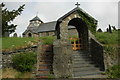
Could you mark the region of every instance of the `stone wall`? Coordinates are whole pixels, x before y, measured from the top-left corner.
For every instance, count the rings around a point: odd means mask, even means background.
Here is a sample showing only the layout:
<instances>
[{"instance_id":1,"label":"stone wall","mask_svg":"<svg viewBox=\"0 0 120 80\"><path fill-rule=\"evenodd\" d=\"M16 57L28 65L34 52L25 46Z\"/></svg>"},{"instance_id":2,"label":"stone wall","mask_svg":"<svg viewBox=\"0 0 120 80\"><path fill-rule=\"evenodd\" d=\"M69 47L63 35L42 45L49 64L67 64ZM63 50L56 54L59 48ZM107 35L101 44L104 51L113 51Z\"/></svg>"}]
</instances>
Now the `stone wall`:
<instances>
[{"instance_id":1,"label":"stone wall","mask_svg":"<svg viewBox=\"0 0 120 80\"><path fill-rule=\"evenodd\" d=\"M68 41L56 40L54 43L54 49L53 47L54 52L53 65L53 71L56 79L57 78L67 78L72 77L72 45L71 47L70 43L66 42Z\"/></svg>"},{"instance_id":2,"label":"stone wall","mask_svg":"<svg viewBox=\"0 0 120 80\"><path fill-rule=\"evenodd\" d=\"M89 49L92 60L94 61L96 65L100 67L101 68L99 69L104 71L105 69L104 60L104 56L103 45L97 41L94 35L89 31L88 30L89 34L89 46L90 48Z\"/></svg>"},{"instance_id":3,"label":"stone wall","mask_svg":"<svg viewBox=\"0 0 120 80\"><path fill-rule=\"evenodd\" d=\"M29 52L36 52L37 48L37 46L33 46L31 47L25 48L13 51L7 52L2 52L2 66L3 68L8 67L12 67L12 55L15 55L20 53Z\"/></svg>"},{"instance_id":4,"label":"stone wall","mask_svg":"<svg viewBox=\"0 0 120 80\"><path fill-rule=\"evenodd\" d=\"M91 57L95 64L100 67L100 70L104 71L105 70L104 63L104 55L102 54L104 54L103 50L103 46L98 42L94 39L92 37L90 40L91 44L90 42L90 51Z\"/></svg>"},{"instance_id":5,"label":"stone wall","mask_svg":"<svg viewBox=\"0 0 120 80\"><path fill-rule=\"evenodd\" d=\"M39 37L52 36L56 35L55 34L55 31L51 31L47 32L43 32L39 33Z\"/></svg>"},{"instance_id":6,"label":"stone wall","mask_svg":"<svg viewBox=\"0 0 120 80\"><path fill-rule=\"evenodd\" d=\"M78 35L77 29L70 29L69 28L68 33L69 36L73 36L76 35L74 36Z\"/></svg>"},{"instance_id":7,"label":"stone wall","mask_svg":"<svg viewBox=\"0 0 120 80\"><path fill-rule=\"evenodd\" d=\"M90 53L92 57L93 61L95 61L96 65L97 63L99 67L100 66L102 70L107 70L108 68L113 66L119 64L119 56L118 52L119 54L118 50L119 52L119 47L117 46L104 46L99 42L97 41L94 35L90 33L90 32L89 30L89 34L90 44L89 42L90 46ZM106 48L107 48L110 47L108 50L108 52Z\"/></svg>"},{"instance_id":8,"label":"stone wall","mask_svg":"<svg viewBox=\"0 0 120 80\"><path fill-rule=\"evenodd\" d=\"M118 60L119 60L120 56L119 57L118 46L104 46L104 57L105 68L108 69L108 68L118 64L120 64ZM109 51L108 52L105 48L110 48L112 50Z\"/></svg>"}]
</instances>

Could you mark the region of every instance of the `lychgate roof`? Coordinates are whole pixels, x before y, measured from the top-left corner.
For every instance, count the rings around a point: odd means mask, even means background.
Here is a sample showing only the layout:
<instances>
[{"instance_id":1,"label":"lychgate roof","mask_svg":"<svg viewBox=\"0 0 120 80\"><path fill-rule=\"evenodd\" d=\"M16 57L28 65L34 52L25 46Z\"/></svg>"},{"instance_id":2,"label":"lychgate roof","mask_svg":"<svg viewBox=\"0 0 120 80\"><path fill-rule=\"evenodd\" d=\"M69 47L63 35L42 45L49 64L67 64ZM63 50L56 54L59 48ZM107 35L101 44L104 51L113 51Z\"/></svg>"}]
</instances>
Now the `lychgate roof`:
<instances>
[{"instance_id":1,"label":"lychgate roof","mask_svg":"<svg viewBox=\"0 0 120 80\"><path fill-rule=\"evenodd\" d=\"M87 13L82 9L79 7L77 7L73 9L63 16L58 19L58 21L61 21L73 13L76 12L79 14L78 10L79 11L83 13L83 14L90 18L94 19L96 22L97 20L92 17L92 16Z\"/></svg>"}]
</instances>

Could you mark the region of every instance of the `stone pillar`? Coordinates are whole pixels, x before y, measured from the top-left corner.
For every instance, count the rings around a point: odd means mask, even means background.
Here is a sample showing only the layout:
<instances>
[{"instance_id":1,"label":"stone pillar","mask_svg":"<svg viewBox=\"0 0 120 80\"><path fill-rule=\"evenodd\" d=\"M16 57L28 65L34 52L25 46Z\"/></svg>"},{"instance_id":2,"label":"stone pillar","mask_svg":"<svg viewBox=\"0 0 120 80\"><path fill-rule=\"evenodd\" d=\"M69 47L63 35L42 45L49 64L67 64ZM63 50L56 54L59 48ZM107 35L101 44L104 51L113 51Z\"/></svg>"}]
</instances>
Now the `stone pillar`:
<instances>
[{"instance_id":1,"label":"stone pillar","mask_svg":"<svg viewBox=\"0 0 120 80\"><path fill-rule=\"evenodd\" d=\"M42 53L43 53L42 48L43 43L40 41L38 42L37 55L37 66L36 71L36 75L39 74L38 69L39 69L40 57Z\"/></svg>"},{"instance_id":2,"label":"stone pillar","mask_svg":"<svg viewBox=\"0 0 120 80\"><path fill-rule=\"evenodd\" d=\"M62 21L62 23L60 25L60 39L64 40L68 40L68 27L66 21Z\"/></svg>"},{"instance_id":3,"label":"stone pillar","mask_svg":"<svg viewBox=\"0 0 120 80\"><path fill-rule=\"evenodd\" d=\"M73 73L72 66L72 45L66 40L67 41L63 40L57 40L55 41L54 42L54 46L53 50L54 48L54 52L53 67L53 71L56 79L57 78L71 78L72 76L72 71Z\"/></svg>"}]
</instances>

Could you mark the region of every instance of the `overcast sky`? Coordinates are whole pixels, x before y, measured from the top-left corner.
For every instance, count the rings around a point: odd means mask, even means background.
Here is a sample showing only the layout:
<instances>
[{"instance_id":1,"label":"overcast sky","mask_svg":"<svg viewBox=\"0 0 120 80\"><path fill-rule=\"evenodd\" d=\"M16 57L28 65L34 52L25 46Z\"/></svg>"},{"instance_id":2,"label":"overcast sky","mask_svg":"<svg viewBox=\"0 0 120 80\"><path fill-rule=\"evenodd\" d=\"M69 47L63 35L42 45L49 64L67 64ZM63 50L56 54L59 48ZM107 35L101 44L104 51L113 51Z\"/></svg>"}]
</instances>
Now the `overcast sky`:
<instances>
[{"instance_id":1,"label":"overcast sky","mask_svg":"<svg viewBox=\"0 0 120 80\"><path fill-rule=\"evenodd\" d=\"M50 0L52 1L46 0L42 0L44 1L40 0L39 1L37 0L31 0L24 2L22 1L24 0L11 0L11 2L8 0L4 0L3 2L5 2L6 6L9 10L17 9L20 5L25 4L25 8L21 15L17 16L13 22L14 24L18 25L16 31L19 34L17 35L21 35L24 32L27 27L29 23L29 19L30 20L36 16L38 11L38 15L40 19L44 22L56 21L59 18L68 12L76 7L75 4L77 2L81 3L80 4L80 8L81 8L86 12L96 19L97 21L98 19L98 28L103 28L101 29L105 31L109 24L113 25L114 26L118 27L118 0L85 0L87 1L83 0ZM2 0L0 1L2 2Z\"/></svg>"}]
</instances>

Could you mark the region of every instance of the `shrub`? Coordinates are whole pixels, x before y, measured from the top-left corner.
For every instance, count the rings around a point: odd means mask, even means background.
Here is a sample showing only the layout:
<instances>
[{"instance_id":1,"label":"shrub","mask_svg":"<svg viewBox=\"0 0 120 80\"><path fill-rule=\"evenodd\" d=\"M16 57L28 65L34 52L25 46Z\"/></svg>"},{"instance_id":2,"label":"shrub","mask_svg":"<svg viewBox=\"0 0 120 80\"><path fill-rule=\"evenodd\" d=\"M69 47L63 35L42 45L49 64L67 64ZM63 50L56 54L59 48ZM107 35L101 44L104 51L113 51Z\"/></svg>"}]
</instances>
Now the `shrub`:
<instances>
[{"instance_id":1,"label":"shrub","mask_svg":"<svg viewBox=\"0 0 120 80\"><path fill-rule=\"evenodd\" d=\"M22 72L31 71L33 66L36 62L36 53L31 53L33 52L29 53L23 53L17 54L13 56L12 55L13 66L14 68Z\"/></svg>"},{"instance_id":2,"label":"shrub","mask_svg":"<svg viewBox=\"0 0 120 80\"><path fill-rule=\"evenodd\" d=\"M106 73L107 73L109 78L120 78L120 65L116 65L114 66L109 68Z\"/></svg>"}]
</instances>

